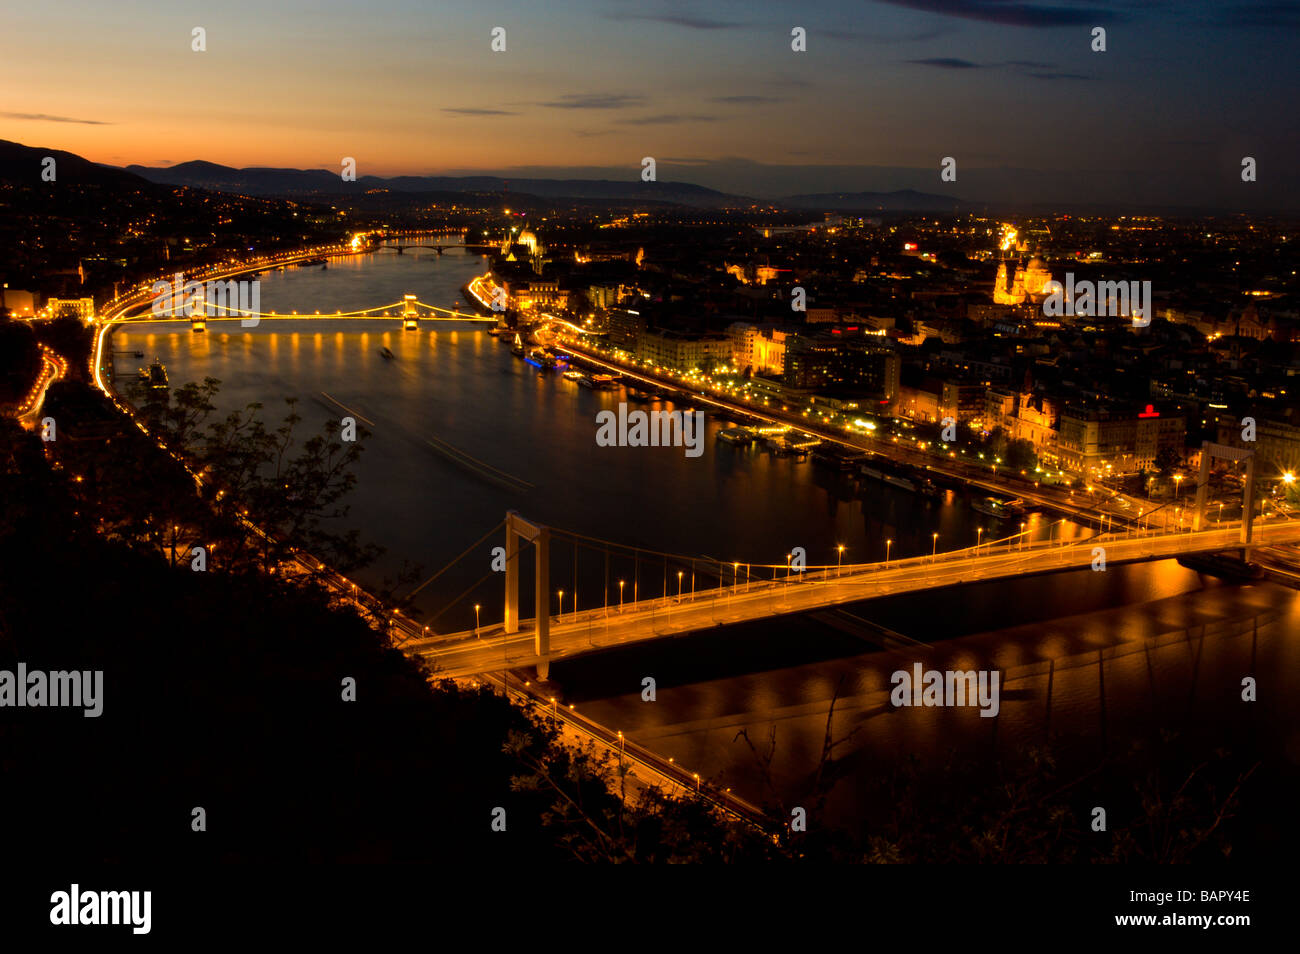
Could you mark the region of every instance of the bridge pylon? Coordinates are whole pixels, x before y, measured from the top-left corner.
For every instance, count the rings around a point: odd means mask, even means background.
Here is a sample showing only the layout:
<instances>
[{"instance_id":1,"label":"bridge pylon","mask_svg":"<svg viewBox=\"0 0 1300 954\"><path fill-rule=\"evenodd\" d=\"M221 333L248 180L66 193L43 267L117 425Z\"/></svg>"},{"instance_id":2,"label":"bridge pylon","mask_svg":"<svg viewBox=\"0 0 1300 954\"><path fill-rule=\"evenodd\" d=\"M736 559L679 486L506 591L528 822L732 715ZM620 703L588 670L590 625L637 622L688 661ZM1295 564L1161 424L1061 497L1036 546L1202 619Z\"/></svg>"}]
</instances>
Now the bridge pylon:
<instances>
[{"instance_id":1,"label":"bridge pylon","mask_svg":"<svg viewBox=\"0 0 1300 954\"><path fill-rule=\"evenodd\" d=\"M522 541L534 543L536 549L535 582L535 605L536 609L535 652L538 658L536 668L538 681L545 681L549 673L549 553L550 529L527 520L514 511L508 511L506 517L505 601L504 606L503 631L508 635L519 631L519 557Z\"/></svg>"},{"instance_id":2,"label":"bridge pylon","mask_svg":"<svg viewBox=\"0 0 1300 954\"><path fill-rule=\"evenodd\" d=\"M1210 463L1212 457L1246 462L1246 476L1243 489L1242 517L1239 541L1245 551L1249 550L1252 538L1255 467L1255 452L1203 440L1192 530L1197 531L1203 529L1208 493L1208 483Z\"/></svg>"},{"instance_id":3,"label":"bridge pylon","mask_svg":"<svg viewBox=\"0 0 1300 954\"><path fill-rule=\"evenodd\" d=\"M402 312L403 326L403 330L416 330L418 327L418 310L416 306L417 296L413 294L405 294L403 297L403 308Z\"/></svg>"}]
</instances>

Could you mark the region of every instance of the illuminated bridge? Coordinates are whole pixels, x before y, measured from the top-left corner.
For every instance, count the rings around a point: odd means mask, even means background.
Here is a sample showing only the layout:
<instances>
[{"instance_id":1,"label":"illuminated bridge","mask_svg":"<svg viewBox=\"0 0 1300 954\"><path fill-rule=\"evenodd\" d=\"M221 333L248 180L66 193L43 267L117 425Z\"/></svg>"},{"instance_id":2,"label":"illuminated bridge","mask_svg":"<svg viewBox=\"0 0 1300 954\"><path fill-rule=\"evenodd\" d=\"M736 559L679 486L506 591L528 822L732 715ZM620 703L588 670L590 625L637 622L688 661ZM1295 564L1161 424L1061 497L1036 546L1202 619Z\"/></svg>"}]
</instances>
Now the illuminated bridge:
<instances>
[{"instance_id":1,"label":"illuminated bridge","mask_svg":"<svg viewBox=\"0 0 1300 954\"><path fill-rule=\"evenodd\" d=\"M1191 530L1178 530L1144 525L1072 539L1031 540L1029 531L959 550L873 563L795 567L789 559L783 564L753 564L654 552L536 524L512 512L488 536L505 527L504 619L467 631L435 635L411 622L394 625L403 649L423 656L450 676L499 671L505 666L536 666L539 678L546 679L550 661L613 646L770 617L807 612L873 598L945 586L1105 566L1300 542L1300 519L1286 517L1255 520L1252 508L1247 519L1206 526L1204 481ZM605 557L606 582L580 606L577 592L562 590L568 573L553 582L550 571L550 545L561 539ZM534 604L548 609L537 619L519 619L520 555L532 548ZM610 556L633 571L613 580L608 571Z\"/></svg>"},{"instance_id":2,"label":"illuminated bridge","mask_svg":"<svg viewBox=\"0 0 1300 954\"><path fill-rule=\"evenodd\" d=\"M357 311L343 312L299 312L281 313L256 311L241 307L241 302L235 300L235 293L216 298L206 298L200 303L196 301L193 315L187 315L184 305L170 305L159 314L155 314L151 304L148 310L115 318L113 323L132 323L182 321L190 323L196 331L204 331L208 322L219 321L260 322L264 320L377 320L400 321L406 329L416 328L420 322L443 321L496 323L496 317L486 317L471 310L450 309L420 302L415 295L407 294L402 300Z\"/></svg>"},{"instance_id":3,"label":"illuminated bridge","mask_svg":"<svg viewBox=\"0 0 1300 954\"><path fill-rule=\"evenodd\" d=\"M434 250L441 256L445 250L452 248L463 248L480 252L496 251L501 243L468 243L460 242L430 243L393 243L383 242L371 246L371 250L392 249L401 254L408 248L421 248Z\"/></svg>"}]
</instances>

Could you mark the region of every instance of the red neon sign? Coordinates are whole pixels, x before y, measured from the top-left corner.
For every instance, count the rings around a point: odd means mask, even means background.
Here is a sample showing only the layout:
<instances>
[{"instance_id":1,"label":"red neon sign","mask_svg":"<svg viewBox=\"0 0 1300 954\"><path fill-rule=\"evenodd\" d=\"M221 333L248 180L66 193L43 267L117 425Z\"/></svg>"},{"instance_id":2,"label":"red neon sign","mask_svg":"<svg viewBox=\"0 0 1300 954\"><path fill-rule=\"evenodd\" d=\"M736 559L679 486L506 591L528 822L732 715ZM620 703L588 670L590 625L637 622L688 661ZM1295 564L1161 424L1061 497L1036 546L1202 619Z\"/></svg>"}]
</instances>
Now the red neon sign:
<instances>
[{"instance_id":1,"label":"red neon sign","mask_svg":"<svg viewBox=\"0 0 1300 954\"><path fill-rule=\"evenodd\" d=\"M1154 409L1153 405L1148 404L1144 412L1141 412L1137 415L1141 418L1152 418L1159 417L1159 412Z\"/></svg>"}]
</instances>

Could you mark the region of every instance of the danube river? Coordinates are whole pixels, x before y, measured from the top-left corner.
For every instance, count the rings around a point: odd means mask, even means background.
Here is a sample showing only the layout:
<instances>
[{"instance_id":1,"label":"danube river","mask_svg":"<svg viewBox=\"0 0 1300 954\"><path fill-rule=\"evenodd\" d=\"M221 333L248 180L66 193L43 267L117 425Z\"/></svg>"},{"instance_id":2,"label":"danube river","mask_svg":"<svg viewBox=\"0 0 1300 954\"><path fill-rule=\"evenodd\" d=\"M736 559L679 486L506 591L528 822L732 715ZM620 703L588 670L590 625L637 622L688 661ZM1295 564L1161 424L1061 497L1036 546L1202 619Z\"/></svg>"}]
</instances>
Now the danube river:
<instances>
[{"instance_id":1,"label":"danube river","mask_svg":"<svg viewBox=\"0 0 1300 954\"><path fill-rule=\"evenodd\" d=\"M1256 705L1294 726L1297 673L1297 594L1278 585L1230 586L1167 562L940 590L594 655L551 667L557 691L601 722L754 799L799 797L821 757L830 702L838 695L832 731L840 782L826 809L840 819L862 818L867 781L911 753L938 764L954 752L978 756L1023 751L1054 733L1084 762L1149 730L1157 716L1222 726L1242 716L1240 679L1262 672L1272 695ZM222 321L200 336L177 324L135 325L114 335L119 376L159 357L174 384L218 377L223 411L260 401L272 424L283 414L283 398L296 396L305 434L355 415L367 429L349 523L388 551L367 579L373 583L411 562L429 577L501 521L507 510L588 536L709 561L781 564L793 547L804 547L809 564L834 563L841 544L848 562L897 557L962 547L1019 529L976 514L959 492L934 501L877 483L861 484L816 465L714 441L722 422L707 414L703 455L689 458L682 449L597 447L595 413L627 399L623 391L597 392L527 365L476 324L438 322L407 333L392 321L266 321L250 330ZM269 312L357 310L396 301L409 292L438 307L465 307L458 290L485 262L460 250L439 256L415 251L378 253L262 276L262 309ZM564 610L616 602L618 578L648 595L676 592L678 568L584 549L577 556L558 544L552 560L553 598L564 588ZM929 669L998 667L1007 673L998 719L967 709L896 709L888 704L889 674L919 661ZM421 592L414 609L437 630L469 629L478 603L485 623L500 618L501 576L490 571L490 548L503 542L499 533ZM775 731L770 786L741 729L761 752ZM657 680L656 701L642 702L643 678ZM1295 760L1300 741L1289 736L1274 741Z\"/></svg>"}]
</instances>

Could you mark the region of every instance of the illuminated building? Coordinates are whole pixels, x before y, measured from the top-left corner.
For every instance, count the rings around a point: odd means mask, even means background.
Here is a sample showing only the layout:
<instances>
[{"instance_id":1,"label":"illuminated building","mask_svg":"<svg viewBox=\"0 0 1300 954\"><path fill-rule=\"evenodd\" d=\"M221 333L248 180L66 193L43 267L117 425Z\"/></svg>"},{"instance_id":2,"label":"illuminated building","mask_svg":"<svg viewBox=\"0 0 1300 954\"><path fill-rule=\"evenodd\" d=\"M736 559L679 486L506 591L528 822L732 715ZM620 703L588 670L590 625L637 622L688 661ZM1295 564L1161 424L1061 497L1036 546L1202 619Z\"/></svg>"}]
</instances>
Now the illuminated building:
<instances>
[{"instance_id":1,"label":"illuminated building","mask_svg":"<svg viewBox=\"0 0 1300 954\"><path fill-rule=\"evenodd\" d=\"M49 298L44 313L50 317L57 317L62 314L72 314L87 322L94 321L95 311L93 298L85 297L74 299Z\"/></svg>"},{"instance_id":2,"label":"illuminated building","mask_svg":"<svg viewBox=\"0 0 1300 954\"><path fill-rule=\"evenodd\" d=\"M1161 451L1171 450L1183 457L1186 437L1186 421L1182 414L1166 415L1149 405L1145 410L1067 407L1061 412L1057 448L1058 461L1064 468L1082 473L1099 468L1109 468L1116 474L1131 473L1152 467Z\"/></svg>"},{"instance_id":3,"label":"illuminated building","mask_svg":"<svg viewBox=\"0 0 1300 954\"><path fill-rule=\"evenodd\" d=\"M1046 287L1053 277L1044 262L1039 257L1032 257L1027 266L1015 261L1014 273L1008 270L1007 252L1022 253L1028 251L1025 243L1017 243L1019 233L1011 226L1005 226L1000 249L1001 257L995 279L993 291L993 300L995 304L1010 305L1022 304L1028 301L1033 304L1038 304L1050 294Z\"/></svg>"},{"instance_id":4,"label":"illuminated building","mask_svg":"<svg viewBox=\"0 0 1300 954\"><path fill-rule=\"evenodd\" d=\"M27 291L9 288L6 286L0 299L0 306L7 307L12 318L33 318L36 313L34 293Z\"/></svg>"},{"instance_id":5,"label":"illuminated building","mask_svg":"<svg viewBox=\"0 0 1300 954\"><path fill-rule=\"evenodd\" d=\"M716 363L729 364L732 356L732 342L729 337L709 336L697 337L685 335L671 330L642 331L636 342L636 356L638 360L657 366L681 371L702 370Z\"/></svg>"},{"instance_id":6,"label":"illuminated building","mask_svg":"<svg viewBox=\"0 0 1300 954\"><path fill-rule=\"evenodd\" d=\"M747 322L734 322L728 329L728 336L732 344L731 362L742 371L747 368L758 374L780 375L784 372L787 341L787 333L771 327L761 329Z\"/></svg>"}]
</instances>

